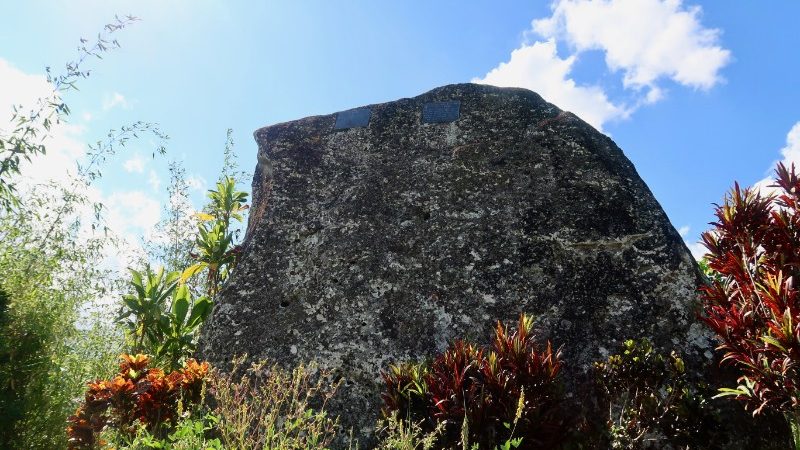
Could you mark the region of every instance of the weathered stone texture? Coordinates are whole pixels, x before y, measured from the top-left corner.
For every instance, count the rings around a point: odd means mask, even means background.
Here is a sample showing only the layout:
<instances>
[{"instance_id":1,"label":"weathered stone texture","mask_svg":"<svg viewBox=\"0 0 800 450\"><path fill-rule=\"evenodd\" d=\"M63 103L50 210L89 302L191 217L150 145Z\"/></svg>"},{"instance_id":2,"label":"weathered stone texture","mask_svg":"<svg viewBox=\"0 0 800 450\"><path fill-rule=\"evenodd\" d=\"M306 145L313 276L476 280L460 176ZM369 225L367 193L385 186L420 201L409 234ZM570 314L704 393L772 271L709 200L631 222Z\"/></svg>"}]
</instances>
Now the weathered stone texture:
<instances>
[{"instance_id":1,"label":"weathered stone texture","mask_svg":"<svg viewBox=\"0 0 800 450\"><path fill-rule=\"evenodd\" d=\"M334 131L335 115L317 116L263 128L255 132L259 150L245 253L234 279L225 287L203 336L202 354L219 365L242 353L287 364L313 360L337 371L345 380L337 409L348 424L368 434L379 411L379 371L391 362L415 359L443 350L450 340L464 336L485 343L496 320L511 321L521 312L535 314L540 335L563 347L567 382L575 380L595 361L618 349L623 339L648 336L661 348L680 348L692 361L710 361L713 342L694 316L698 273L690 252L633 166L613 141L570 113L562 111L529 90L462 84L442 87L414 98L373 105L369 126ZM421 123L423 104L434 101L460 101L460 118L450 123Z\"/></svg>"}]
</instances>

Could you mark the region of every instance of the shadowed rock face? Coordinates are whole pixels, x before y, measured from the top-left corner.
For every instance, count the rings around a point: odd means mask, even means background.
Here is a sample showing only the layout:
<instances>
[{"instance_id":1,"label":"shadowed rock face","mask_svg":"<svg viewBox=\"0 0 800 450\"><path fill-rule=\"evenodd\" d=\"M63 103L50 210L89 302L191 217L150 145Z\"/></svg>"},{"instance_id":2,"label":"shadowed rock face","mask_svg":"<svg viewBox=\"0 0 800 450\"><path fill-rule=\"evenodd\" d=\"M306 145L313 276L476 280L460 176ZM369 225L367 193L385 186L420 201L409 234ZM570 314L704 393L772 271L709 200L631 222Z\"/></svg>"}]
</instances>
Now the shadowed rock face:
<instances>
[{"instance_id":1,"label":"shadowed rock face","mask_svg":"<svg viewBox=\"0 0 800 450\"><path fill-rule=\"evenodd\" d=\"M694 316L698 275L692 256L634 167L614 142L572 114L559 109L531 91L463 84L442 87L414 98L371 106L368 126L336 130L337 115L316 116L263 128L255 132L259 150L246 248L237 273L224 290L203 333L202 352L213 363L222 364L241 352L289 365L312 359L334 370L345 379L335 409L361 436L370 434L379 410L380 370L392 362L417 359L443 350L449 341L464 336L485 344L496 320L513 321L522 311L536 315L539 335L563 347L566 383L574 385L595 361L617 351L623 339L648 336L659 348L681 350L690 361L710 363L713 342ZM423 123L422 110L427 102L460 101L458 120L440 123Z\"/></svg>"}]
</instances>

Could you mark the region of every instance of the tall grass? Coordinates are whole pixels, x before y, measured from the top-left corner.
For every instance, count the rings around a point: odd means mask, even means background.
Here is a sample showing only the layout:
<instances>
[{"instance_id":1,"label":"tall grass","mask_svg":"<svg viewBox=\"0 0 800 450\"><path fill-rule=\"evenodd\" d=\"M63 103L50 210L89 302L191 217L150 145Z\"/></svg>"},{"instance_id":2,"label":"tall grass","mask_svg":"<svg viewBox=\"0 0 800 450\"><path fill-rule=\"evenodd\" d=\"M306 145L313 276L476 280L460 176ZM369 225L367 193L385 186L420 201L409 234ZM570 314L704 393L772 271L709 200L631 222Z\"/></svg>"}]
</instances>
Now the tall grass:
<instances>
[{"instance_id":1,"label":"tall grass","mask_svg":"<svg viewBox=\"0 0 800 450\"><path fill-rule=\"evenodd\" d=\"M215 373L210 380L208 391L214 402L213 412L218 419L218 434L225 448L252 449L278 449L293 450L326 448L334 441L338 427L338 418L329 417L325 409L326 402L336 393L338 383L328 382L329 377L315 365L299 366L289 370L259 362L245 368L242 359L237 359L230 374Z\"/></svg>"}]
</instances>

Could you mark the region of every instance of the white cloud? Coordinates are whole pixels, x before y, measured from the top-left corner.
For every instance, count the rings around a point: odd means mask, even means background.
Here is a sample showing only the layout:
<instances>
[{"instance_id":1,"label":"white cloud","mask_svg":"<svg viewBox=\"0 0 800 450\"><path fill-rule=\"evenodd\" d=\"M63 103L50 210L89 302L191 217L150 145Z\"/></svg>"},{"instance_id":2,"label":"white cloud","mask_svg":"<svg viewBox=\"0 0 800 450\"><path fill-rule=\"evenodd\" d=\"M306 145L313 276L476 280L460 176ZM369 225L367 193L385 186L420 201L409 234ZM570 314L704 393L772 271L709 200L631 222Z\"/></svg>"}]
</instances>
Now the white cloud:
<instances>
[{"instance_id":1,"label":"white cloud","mask_svg":"<svg viewBox=\"0 0 800 450\"><path fill-rule=\"evenodd\" d=\"M610 121L627 118L639 106L658 102L665 97L665 89L657 84L661 79L670 79L679 84L697 89L708 89L722 81L720 70L730 61L731 53L718 44L720 31L703 27L700 21L701 7L683 7L681 0L555 0L552 5L552 16L532 21L532 33L545 39L523 44L512 52L510 60L502 63L481 78L474 78L475 82L532 89L561 108L572 111L597 128ZM613 101L599 85L577 85L572 74L574 63L586 51L602 51L605 55L605 65L613 72L622 72L622 85L633 98L629 104ZM558 56L557 42L567 42L572 52L565 58Z\"/></svg>"},{"instance_id":2,"label":"white cloud","mask_svg":"<svg viewBox=\"0 0 800 450\"><path fill-rule=\"evenodd\" d=\"M49 95L52 91L52 86L47 82L45 77L40 75L29 75L12 66L8 61L0 58L0 79L4 88L0 90L0 105L3 109L0 112L0 129L8 130L10 125L11 107L15 105L23 105L29 109L34 107L33 101L39 98Z\"/></svg>"},{"instance_id":3,"label":"white cloud","mask_svg":"<svg viewBox=\"0 0 800 450\"><path fill-rule=\"evenodd\" d=\"M780 151L782 158L780 161L775 161L771 166L769 170L771 174L753 185L764 194L775 192L776 189L769 186L775 183L772 173L778 162L782 162L789 169L793 163L798 171L800 171L800 121L797 121L787 134L786 139L786 145Z\"/></svg>"},{"instance_id":4,"label":"white cloud","mask_svg":"<svg viewBox=\"0 0 800 450\"><path fill-rule=\"evenodd\" d=\"M78 190L93 202L103 203L107 211L105 218L112 233L123 238L123 243L106 249L106 258L102 263L113 270L123 268L142 254L140 237L148 235L159 220L160 208L158 201L138 191L118 191L107 194L94 187L86 187L72 182L77 162L85 158L84 127L63 122L52 124L50 132L43 142L47 150L46 154L37 156L30 162L24 162L20 167L22 175L15 180L21 194L35 190L47 191L46 183L53 182ZM13 105L24 105L23 111L30 111L36 107L36 100L51 95L53 87L44 76L24 73L0 57L0 113L0 132L7 133L13 130L10 111ZM90 226L95 212L90 205L82 205L75 213L86 227L80 230L81 235L88 236L91 232ZM138 170L138 163L125 162L126 169ZM84 115L83 120L87 123L92 117ZM121 105L124 98L115 101Z\"/></svg>"},{"instance_id":5,"label":"white cloud","mask_svg":"<svg viewBox=\"0 0 800 450\"><path fill-rule=\"evenodd\" d=\"M600 87L594 86L580 86L569 76L576 58L575 54L563 60L558 56L555 39L543 42L536 42L531 45L524 45L512 52L510 60L501 64L493 69L482 78L472 80L475 82L508 87L522 87L535 91L548 101L553 103L563 109L574 112L586 121L599 129L609 120L627 117L629 113L625 107L613 104Z\"/></svg>"},{"instance_id":6,"label":"white cloud","mask_svg":"<svg viewBox=\"0 0 800 450\"><path fill-rule=\"evenodd\" d=\"M196 175L189 175L185 181L189 188L201 193L206 191L207 182L202 176Z\"/></svg>"},{"instance_id":7,"label":"white cloud","mask_svg":"<svg viewBox=\"0 0 800 450\"><path fill-rule=\"evenodd\" d=\"M680 236L685 238L688 234L690 230L690 228L687 224L686 226L683 226L678 229L678 232Z\"/></svg>"},{"instance_id":8,"label":"white cloud","mask_svg":"<svg viewBox=\"0 0 800 450\"><path fill-rule=\"evenodd\" d=\"M123 191L112 193L105 198L105 205L108 210L107 219L112 229L124 234L144 235L152 231L160 217L160 203L142 191Z\"/></svg>"},{"instance_id":9,"label":"white cloud","mask_svg":"<svg viewBox=\"0 0 800 450\"><path fill-rule=\"evenodd\" d=\"M84 112L81 116L84 121L85 122L89 122L93 119L93 115L89 112Z\"/></svg>"},{"instance_id":10,"label":"white cloud","mask_svg":"<svg viewBox=\"0 0 800 450\"><path fill-rule=\"evenodd\" d=\"M33 163L23 161L20 168L23 176L18 180L20 189L50 180L63 181L68 180L68 171L76 166L74 162L85 154L85 145L80 139L84 130L82 126L61 122L52 124L50 132L44 142L47 148L47 153L36 158ZM13 131L14 125L11 121L13 106L21 106L20 111L26 113L37 109L36 99L49 97L53 91L53 86L41 75L26 74L13 66L7 61L0 57L0 82L4 88L0 90L0 133L7 133ZM31 171L34 162L36 167Z\"/></svg>"},{"instance_id":11,"label":"white cloud","mask_svg":"<svg viewBox=\"0 0 800 450\"><path fill-rule=\"evenodd\" d=\"M152 169L150 169L147 182L149 184L153 191L158 191L160 187L161 183L161 180L157 173Z\"/></svg>"},{"instance_id":12,"label":"white cloud","mask_svg":"<svg viewBox=\"0 0 800 450\"><path fill-rule=\"evenodd\" d=\"M130 105L126 98L118 92L113 93L105 96L102 107L105 112L115 107L119 106L125 109L129 109Z\"/></svg>"},{"instance_id":13,"label":"white cloud","mask_svg":"<svg viewBox=\"0 0 800 450\"><path fill-rule=\"evenodd\" d=\"M123 164L124 170L130 173L143 173L146 163L142 157L138 154L134 154L130 159L126 160Z\"/></svg>"},{"instance_id":14,"label":"white cloud","mask_svg":"<svg viewBox=\"0 0 800 450\"><path fill-rule=\"evenodd\" d=\"M706 247L702 243L698 242L691 243L686 241L686 244L692 254L697 261L701 260L707 252Z\"/></svg>"},{"instance_id":15,"label":"white cloud","mask_svg":"<svg viewBox=\"0 0 800 450\"><path fill-rule=\"evenodd\" d=\"M682 85L703 89L709 89L722 80L719 72L730 60L730 51L719 46L720 30L703 27L699 20L702 11L699 6L684 7L681 0L558 0L553 5L553 16L533 22L533 30L544 37L565 39L576 51L599 50L605 52L605 62L611 70L624 72L623 82L626 87L654 87L659 78L668 78Z\"/></svg>"}]
</instances>

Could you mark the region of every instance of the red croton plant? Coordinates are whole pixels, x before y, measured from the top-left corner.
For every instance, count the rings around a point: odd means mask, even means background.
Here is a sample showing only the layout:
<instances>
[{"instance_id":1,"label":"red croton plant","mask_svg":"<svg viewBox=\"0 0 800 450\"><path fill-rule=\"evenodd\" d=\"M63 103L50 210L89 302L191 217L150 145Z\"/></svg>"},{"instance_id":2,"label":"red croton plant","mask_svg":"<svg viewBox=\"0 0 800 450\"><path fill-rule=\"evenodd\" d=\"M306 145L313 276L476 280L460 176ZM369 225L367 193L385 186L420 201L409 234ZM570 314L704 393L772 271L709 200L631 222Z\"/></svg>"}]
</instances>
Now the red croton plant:
<instances>
[{"instance_id":1,"label":"red croton plant","mask_svg":"<svg viewBox=\"0 0 800 450\"><path fill-rule=\"evenodd\" d=\"M147 368L150 361L146 355L122 355L119 373L110 380L98 380L89 383L84 402L68 420L69 424L67 428L69 449L89 449L95 446L97 433L107 426L112 426L124 432L134 433L137 421L151 431L156 431L164 424L170 424L176 419L178 402L181 398L186 405L197 403L201 400L203 383L209 371L208 362L199 363L192 359L187 360L183 368L166 374L160 368Z\"/></svg>"},{"instance_id":2,"label":"red croton plant","mask_svg":"<svg viewBox=\"0 0 800 450\"><path fill-rule=\"evenodd\" d=\"M554 351L549 343L542 349L534 342L532 318L521 314L517 329L512 331L498 321L491 349L484 349L464 341L455 341L444 353L439 355L429 364L407 364L390 366L389 371L381 373L385 384L383 398L387 415L397 411L401 419L406 418L421 424L426 431L432 431L440 422L445 425L437 448L462 448L467 433L470 445L477 444L482 448L492 448L513 438L522 438L522 448L554 448L564 436L564 422L560 414L561 388L558 376L561 368L560 351Z\"/></svg>"},{"instance_id":3,"label":"red croton plant","mask_svg":"<svg viewBox=\"0 0 800 450\"><path fill-rule=\"evenodd\" d=\"M723 362L732 364L742 372L737 389L723 389L721 395L731 395L744 402L756 414L766 410L782 412L793 426L797 424L800 381L800 302L798 295L800 268L800 181L793 165L790 170L780 163L776 170L777 181L772 193L761 193L753 189L741 189L737 183L721 204L716 207L714 227L701 235L708 252L707 263L712 275L708 284L702 288L705 315L703 319L718 335L724 355Z\"/></svg>"}]
</instances>

